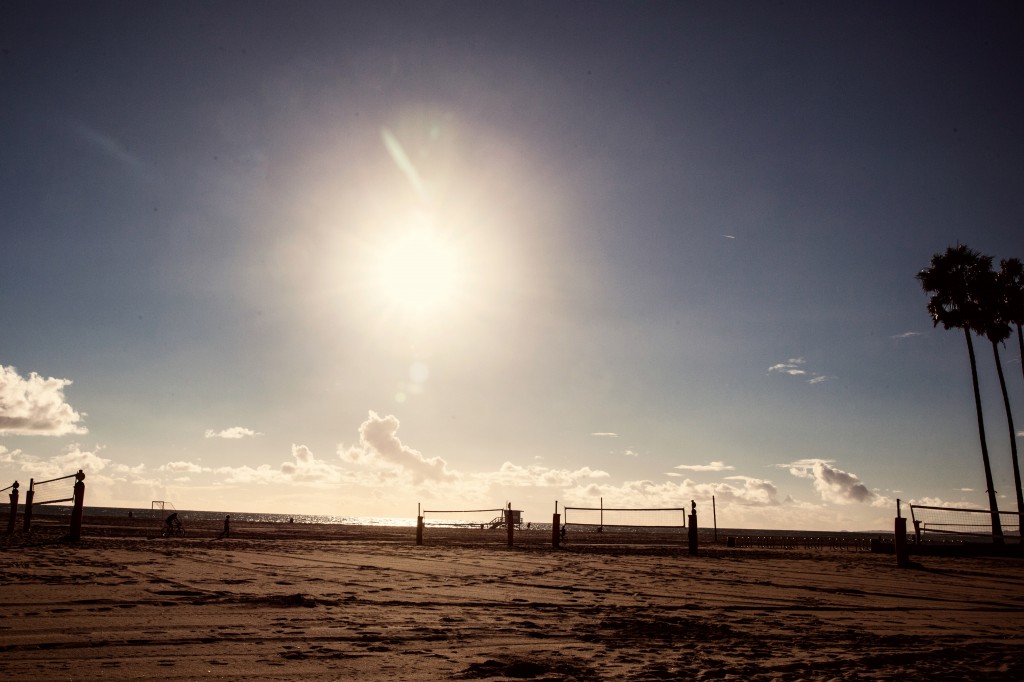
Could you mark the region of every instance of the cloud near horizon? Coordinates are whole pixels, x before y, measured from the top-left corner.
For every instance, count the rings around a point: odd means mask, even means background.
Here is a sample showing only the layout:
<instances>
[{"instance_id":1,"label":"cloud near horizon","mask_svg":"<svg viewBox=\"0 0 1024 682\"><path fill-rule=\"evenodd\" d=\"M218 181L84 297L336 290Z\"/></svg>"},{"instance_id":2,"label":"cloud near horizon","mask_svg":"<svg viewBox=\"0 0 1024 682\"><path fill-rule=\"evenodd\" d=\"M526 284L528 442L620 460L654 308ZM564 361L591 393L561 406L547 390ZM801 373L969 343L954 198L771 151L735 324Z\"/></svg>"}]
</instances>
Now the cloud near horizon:
<instances>
[{"instance_id":1,"label":"cloud near horizon","mask_svg":"<svg viewBox=\"0 0 1024 682\"><path fill-rule=\"evenodd\" d=\"M176 474L193 474L211 471L213 470L209 468L205 468L198 464L185 461L173 461L160 466L158 470L161 471Z\"/></svg>"},{"instance_id":2,"label":"cloud near horizon","mask_svg":"<svg viewBox=\"0 0 1024 682\"><path fill-rule=\"evenodd\" d=\"M65 401L64 389L73 383L71 379L44 378L32 371L27 378L22 378L15 367L0 365L0 435L41 436L85 435L88 431L81 422L85 414L77 412Z\"/></svg>"},{"instance_id":3,"label":"cloud near horizon","mask_svg":"<svg viewBox=\"0 0 1024 682\"><path fill-rule=\"evenodd\" d=\"M236 426L218 431L211 429L206 429L204 436L208 439L214 438L229 439L239 439L247 437L253 437L265 435L261 433L245 427Z\"/></svg>"},{"instance_id":4,"label":"cloud near horizon","mask_svg":"<svg viewBox=\"0 0 1024 682\"><path fill-rule=\"evenodd\" d=\"M610 473L585 467L576 470L558 469L552 469L538 465L522 466L505 461L497 472L490 472L476 475L472 477L490 484L500 485L512 487L531 487L535 486L560 488L576 486L590 479L600 479L610 477Z\"/></svg>"},{"instance_id":5,"label":"cloud near horizon","mask_svg":"<svg viewBox=\"0 0 1024 682\"><path fill-rule=\"evenodd\" d=\"M868 503L877 506L889 503L888 499L873 492L856 475L833 467L831 460L815 459L805 459L778 466L788 469L790 474L796 477L812 480L815 489L823 501L836 504Z\"/></svg>"},{"instance_id":6,"label":"cloud near horizon","mask_svg":"<svg viewBox=\"0 0 1024 682\"><path fill-rule=\"evenodd\" d=\"M688 507L691 500L700 500L705 505L714 497L720 502L748 507L778 506L778 490L771 481L745 476L731 476L725 480L741 482L737 484L727 482L701 483L688 479L678 482L656 482L648 480L638 480L626 481L621 484L605 483L581 483L565 491L567 505L592 506L598 498L603 498L606 507L657 508Z\"/></svg>"},{"instance_id":7,"label":"cloud near horizon","mask_svg":"<svg viewBox=\"0 0 1024 682\"><path fill-rule=\"evenodd\" d=\"M307 446L292 444L291 451L294 462L283 462L280 470L297 482L337 483L342 479L340 468L331 463L316 458Z\"/></svg>"},{"instance_id":8,"label":"cloud near horizon","mask_svg":"<svg viewBox=\"0 0 1024 682\"><path fill-rule=\"evenodd\" d=\"M728 465L720 461L712 461L708 464L704 465L678 465L673 468L675 469L699 472L717 472L729 470L735 470L734 466Z\"/></svg>"},{"instance_id":9,"label":"cloud near horizon","mask_svg":"<svg viewBox=\"0 0 1024 682\"><path fill-rule=\"evenodd\" d=\"M418 451L403 444L396 434L401 423L393 414L382 418L371 410L367 419L359 426L360 445L346 449L339 445L338 454L342 460L354 464L381 465L409 473L417 485L427 480L440 481L453 480L456 474L447 470L447 461L437 456L428 458Z\"/></svg>"}]
</instances>

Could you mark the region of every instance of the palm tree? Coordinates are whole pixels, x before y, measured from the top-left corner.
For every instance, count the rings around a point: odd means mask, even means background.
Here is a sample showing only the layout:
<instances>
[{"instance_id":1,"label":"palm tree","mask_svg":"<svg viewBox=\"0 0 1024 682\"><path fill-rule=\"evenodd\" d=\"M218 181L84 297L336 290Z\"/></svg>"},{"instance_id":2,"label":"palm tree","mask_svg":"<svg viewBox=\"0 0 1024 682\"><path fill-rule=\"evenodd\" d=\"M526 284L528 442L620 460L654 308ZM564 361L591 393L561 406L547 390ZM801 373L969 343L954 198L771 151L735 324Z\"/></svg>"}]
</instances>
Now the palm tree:
<instances>
[{"instance_id":1,"label":"palm tree","mask_svg":"<svg viewBox=\"0 0 1024 682\"><path fill-rule=\"evenodd\" d=\"M928 310L932 317L934 327L941 323L946 330L956 328L964 330L970 361L979 434L989 502L994 543L1002 544L1003 536L997 505L986 439L976 360L972 339L972 331L984 333L983 310L979 297L985 295L986 273L992 273L992 258L970 249L965 245L947 248L946 253L933 255L930 267L918 273L917 278L925 292L930 294Z\"/></svg>"},{"instance_id":2,"label":"palm tree","mask_svg":"<svg viewBox=\"0 0 1024 682\"><path fill-rule=\"evenodd\" d=\"M1024 358L1024 335L1022 335L1022 326L1024 326L1024 264L1018 258L1011 258L1000 261L1000 276L1004 300L1006 319L1007 323L1016 326L1019 347L1022 358ZM1022 374L1024 374L1024 362L1022 362Z\"/></svg>"},{"instance_id":3,"label":"palm tree","mask_svg":"<svg viewBox=\"0 0 1024 682\"><path fill-rule=\"evenodd\" d=\"M1012 258L1000 261L1000 270L997 274L999 313L1006 328L1008 337L1011 324L1016 326L1017 336L1022 358L1024 358L1024 336L1022 336L1022 325L1024 325L1024 264L1018 259ZM1011 451L1017 498L1018 522L1024 521L1024 491L1022 485L1016 442L1016 435L1006 389L1002 377L1001 367L997 365L1000 371L1000 378L1011 441ZM1022 362L1022 372L1024 372L1024 362Z\"/></svg>"}]
</instances>

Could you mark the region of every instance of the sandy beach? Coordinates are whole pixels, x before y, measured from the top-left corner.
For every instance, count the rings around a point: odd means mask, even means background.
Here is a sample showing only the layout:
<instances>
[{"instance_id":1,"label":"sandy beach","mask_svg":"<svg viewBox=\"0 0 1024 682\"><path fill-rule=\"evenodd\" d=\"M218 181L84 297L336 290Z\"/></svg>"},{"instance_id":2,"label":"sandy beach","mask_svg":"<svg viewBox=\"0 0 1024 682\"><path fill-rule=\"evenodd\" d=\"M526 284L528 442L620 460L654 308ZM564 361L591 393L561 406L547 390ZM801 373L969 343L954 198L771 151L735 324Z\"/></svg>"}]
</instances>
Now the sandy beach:
<instances>
[{"instance_id":1,"label":"sandy beach","mask_svg":"<svg viewBox=\"0 0 1024 682\"><path fill-rule=\"evenodd\" d=\"M509 549L496 535L437 534L416 547L413 528L306 527L238 527L230 539L216 540L212 528L198 536L164 540L143 528L87 528L82 541L69 546L42 532L30 540L8 540L0 555L0 675L5 680L186 679L551 680L1018 680L1024 678L1024 561L1010 558L920 557L917 568L898 569L892 556L859 551L734 549L706 546L693 558L682 547L573 545L553 551L542 536Z\"/></svg>"}]
</instances>

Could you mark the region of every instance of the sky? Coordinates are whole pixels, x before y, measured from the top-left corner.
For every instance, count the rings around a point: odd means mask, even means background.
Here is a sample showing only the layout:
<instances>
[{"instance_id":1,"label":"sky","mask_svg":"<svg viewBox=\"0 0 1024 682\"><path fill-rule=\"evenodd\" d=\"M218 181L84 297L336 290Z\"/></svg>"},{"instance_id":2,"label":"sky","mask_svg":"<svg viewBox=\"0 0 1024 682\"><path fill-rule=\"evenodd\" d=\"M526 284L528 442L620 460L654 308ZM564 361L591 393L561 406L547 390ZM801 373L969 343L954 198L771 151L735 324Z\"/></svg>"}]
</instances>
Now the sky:
<instances>
[{"instance_id":1,"label":"sky","mask_svg":"<svg viewBox=\"0 0 1024 682\"><path fill-rule=\"evenodd\" d=\"M1016 3L622 2L303 2L4 2L0 11L0 486L85 471L87 505L138 508L162 499L180 509L407 518L427 509L520 508L528 521L546 521L561 506L689 507L723 527L840 530L891 529L897 501L988 508L964 334L933 328L916 275L936 253L960 242L998 259L1024 255L1024 14ZM976 341L988 439L1000 509L1016 509L1007 427L989 343ZM1001 350L1018 432L1024 425L1024 379L1015 337Z\"/></svg>"}]
</instances>

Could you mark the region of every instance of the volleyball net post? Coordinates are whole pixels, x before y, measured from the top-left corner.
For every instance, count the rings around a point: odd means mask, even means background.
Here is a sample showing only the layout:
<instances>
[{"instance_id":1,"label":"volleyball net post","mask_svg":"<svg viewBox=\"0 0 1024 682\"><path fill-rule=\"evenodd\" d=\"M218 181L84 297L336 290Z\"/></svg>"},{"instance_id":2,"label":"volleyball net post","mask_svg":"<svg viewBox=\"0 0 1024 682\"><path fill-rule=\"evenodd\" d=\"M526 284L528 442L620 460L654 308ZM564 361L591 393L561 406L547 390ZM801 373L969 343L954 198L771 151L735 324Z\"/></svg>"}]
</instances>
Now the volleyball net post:
<instances>
[{"instance_id":1,"label":"volleyball net post","mask_svg":"<svg viewBox=\"0 0 1024 682\"><path fill-rule=\"evenodd\" d=\"M416 545L423 545L423 535L424 519L422 514L421 503L418 503L416 533Z\"/></svg>"},{"instance_id":2,"label":"volleyball net post","mask_svg":"<svg viewBox=\"0 0 1024 682\"><path fill-rule=\"evenodd\" d=\"M76 481L74 486L73 505L69 535L69 539L74 542L80 541L82 524L84 509L84 496L85 488L84 481L85 475L83 471L79 470L75 476Z\"/></svg>"},{"instance_id":3,"label":"volleyball net post","mask_svg":"<svg viewBox=\"0 0 1024 682\"><path fill-rule=\"evenodd\" d=\"M30 479L30 487L26 494L23 512L23 533L27 534L30 532L34 497L35 493L34 489L34 479Z\"/></svg>"},{"instance_id":4,"label":"volleyball net post","mask_svg":"<svg viewBox=\"0 0 1024 682\"><path fill-rule=\"evenodd\" d=\"M16 520L19 496L19 482L15 480L11 487L10 485L11 492L9 493L10 507L10 511L8 521L7 534L12 536L16 522Z\"/></svg>"},{"instance_id":5,"label":"volleyball net post","mask_svg":"<svg viewBox=\"0 0 1024 682\"><path fill-rule=\"evenodd\" d=\"M688 521L688 552L690 556L696 556L698 552L698 530L696 506L695 500L691 500L691 510Z\"/></svg>"},{"instance_id":6,"label":"volleyball net post","mask_svg":"<svg viewBox=\"0 0 1024 682\"><path fill-rule=\"evenodd\" d=\"M552 538L551 540L553 549L560 549L560 528L561 516L558 512L558 503L556 499L555 504L555 510L552 519Z\"/></svg>"},{"instance_id":7,"label":"volleyball net post","mask_svg":"<svg viewBox=\"0 0 1024 682\"><path fill-rule=\"evenodd\" d=\"M514 514L511 503L509 502L505 511L506 528L507 538L507 547L513 547L514 543L514 526L515 528Z\"/></svg>"},{"instance_id":8,"label":"volleyball net post","mask_svg":"<svg viewBox=\"0 0 1024 682\"><path fill-rule=\"evenodd\" d=\"M901 515L901 502L898 497L896 501L897 509L897 514L895 519L894 534L894 545L897 564L898 568L905 568L910 565L908 548L907 543L907 531L906 518Z\"/></svg>"}]
</instances>

